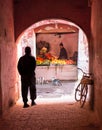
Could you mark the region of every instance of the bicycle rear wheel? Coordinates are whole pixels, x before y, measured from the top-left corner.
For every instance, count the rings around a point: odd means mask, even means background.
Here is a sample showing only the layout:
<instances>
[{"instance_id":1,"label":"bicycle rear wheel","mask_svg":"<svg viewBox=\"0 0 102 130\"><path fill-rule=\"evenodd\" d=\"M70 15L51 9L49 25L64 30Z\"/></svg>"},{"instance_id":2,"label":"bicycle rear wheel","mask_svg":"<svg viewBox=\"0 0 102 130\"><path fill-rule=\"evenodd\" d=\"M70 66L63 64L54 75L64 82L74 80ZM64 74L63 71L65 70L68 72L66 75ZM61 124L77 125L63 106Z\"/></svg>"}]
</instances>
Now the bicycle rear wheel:
<instances>
[{"instance_id":1,"label":"bicycle rear wheel","mask_svg":"<svg viewBox=\"0 0 102 130\"><path fill-rule=\"evenodd\" d=\"M88 90L88 88L87 84L83 84L82 91L81 92L80 105L82 107L83 107L86 101L87 94Z\"/></svg>"},{"instance_id":2,"label":"bicycle rear wheel","mask_svg":"<svg viewBox=\"0 0 102 130\"><path fill-rule=\"evenodd\" d=\"M81 87L82 89L81 84L80 82L75 90L75 99L76 101L80 101L81 95Z\"/></svg>"}]
</instances>

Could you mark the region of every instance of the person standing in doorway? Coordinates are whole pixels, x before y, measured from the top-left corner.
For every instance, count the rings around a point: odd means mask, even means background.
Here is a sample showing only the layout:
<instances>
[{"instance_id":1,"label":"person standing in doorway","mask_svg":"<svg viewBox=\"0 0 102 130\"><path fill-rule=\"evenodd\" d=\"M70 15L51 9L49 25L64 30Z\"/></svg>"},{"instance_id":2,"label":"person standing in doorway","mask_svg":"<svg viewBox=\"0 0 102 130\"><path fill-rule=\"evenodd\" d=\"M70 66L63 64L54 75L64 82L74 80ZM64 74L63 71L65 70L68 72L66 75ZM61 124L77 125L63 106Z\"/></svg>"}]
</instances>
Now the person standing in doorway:
<instances>
[{"instance_id":1,"label":"person standing in doorway","mask_svg":"<svg viewBox=\"0 0 102 130\"><path fill-rule=\"evenodd\" d=\"M60 48L60 53L58 59L68 59L67 51L66 50L63 45L63 43L61 43L59 44Z\"/></svg>"},{"instance_id":2,"label":"person standing in doorway","mask_svg":"<svg viewBox=\"0 0 102 130\"><path fill-rule=\"evenodd\" d=\"M36 79L35 74L36 62L35 57L31 55L31 49L28 45L26 48L25 46L25 55L21 57L20 58L18 62L17 69L18 67L18 71L21 76L21 89L22 97L24 104L23 108L25 108L29 107L29 104L27 104L28 100L28 90L30 87L30 92L31 106L36 105L35 101L36 97Z\"/></svg>"}]
</instances>

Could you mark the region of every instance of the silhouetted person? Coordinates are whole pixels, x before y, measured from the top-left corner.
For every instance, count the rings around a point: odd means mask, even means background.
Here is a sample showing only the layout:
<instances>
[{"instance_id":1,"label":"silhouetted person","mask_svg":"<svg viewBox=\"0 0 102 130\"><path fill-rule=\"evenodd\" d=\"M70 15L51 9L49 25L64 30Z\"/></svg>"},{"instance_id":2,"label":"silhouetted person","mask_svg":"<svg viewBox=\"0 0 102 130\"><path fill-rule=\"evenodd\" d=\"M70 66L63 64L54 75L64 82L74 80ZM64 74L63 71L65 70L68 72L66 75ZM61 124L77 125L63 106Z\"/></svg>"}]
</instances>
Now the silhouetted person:
<instances>
[{"instance_id":1,"label":"silhouetted person","mask_svg":"<svg viewBox=\"0 0 102 130\"><path fill-rule=\"evenodd\" d=\"M32 101L31 104L32 106L36 104L34 101L36 98L36 81L35 74L36 62L35 57L31 56L31 48L27 46L25 49L25 55L20 58L18 62L18 67L17 65L19 73L21 76L21 88L22 96L24 104L23 108L24 107L25 108L30 106L27 104L28 98L28 90L30 87L30 97Z\"/></svg>"},{"instance_id":2,"label":"silhouetted person","mask_svg":"<svg viewBox=\"0 0 102 130\"><path fill-rule=\"evenodd\" d=\"M68 59L67 51L66 50L63 45L63 43L60 43L59 47L60 45L60 52L58 60L59 59Z\"/></svg>"}]
</instances>

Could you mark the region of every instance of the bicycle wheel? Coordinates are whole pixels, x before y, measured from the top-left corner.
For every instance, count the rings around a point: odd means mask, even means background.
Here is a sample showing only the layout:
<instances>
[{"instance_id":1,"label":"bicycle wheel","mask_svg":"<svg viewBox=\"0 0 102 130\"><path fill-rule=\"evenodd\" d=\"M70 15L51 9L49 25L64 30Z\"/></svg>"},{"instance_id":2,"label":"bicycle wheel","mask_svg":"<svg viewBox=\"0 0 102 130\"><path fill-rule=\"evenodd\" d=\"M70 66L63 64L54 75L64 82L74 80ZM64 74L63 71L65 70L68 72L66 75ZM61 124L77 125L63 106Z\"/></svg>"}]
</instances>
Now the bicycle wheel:
<instances>
[{"instance_id":1,"label":"bicycle wheel","mask_svg":"<svg viewBox=\"0 0 102 130\"><path fill-rule=\"evenodd\" d=\"M80 101L81 95L81 87L82 89L81 84L80 82L75 90L75 99L76 101Z\"/></svg>"},{"instance_id":2,"label":"bicycle wheel","mask_svg":"<svg viewBox=\"0 0 102 130\"><path fill-rule=\"evenodd\" d=\"M88 90L88 88L87 84L83 84L81 94L80 103L81 107L83 107L86 101L87 94Z\"/></svg>"}]
</instances>

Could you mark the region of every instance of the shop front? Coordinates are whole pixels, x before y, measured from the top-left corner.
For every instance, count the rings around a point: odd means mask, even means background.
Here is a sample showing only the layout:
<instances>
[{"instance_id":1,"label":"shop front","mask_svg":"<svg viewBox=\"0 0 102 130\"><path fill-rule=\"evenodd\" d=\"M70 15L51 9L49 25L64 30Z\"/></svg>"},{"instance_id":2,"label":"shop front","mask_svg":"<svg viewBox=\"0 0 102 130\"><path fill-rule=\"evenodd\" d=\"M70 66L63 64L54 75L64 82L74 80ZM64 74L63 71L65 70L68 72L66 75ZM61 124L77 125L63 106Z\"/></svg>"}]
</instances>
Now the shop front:
<instances>
[{"instance_id":1,"label":"shop front","mask_svg":"<svg viewBox=\"0 0 102 130\"><path fill-rule=\"evenodd\" d=\"M36 36L36 64L37 62L36 75L37 79L39 79L41 77L46 80L52 80L52 78L56 78L62 80L77 80L78 76L77 69L78 51L78 43L77 45L78 39L78 33L59 33L60 34L52 33L38 33ZM66 52L67 57L63 58L64 53L63 51L61 55L61 48L64 48ZM60 43L62 45L63 43L63 47L60 47Z\"/></svg>"}]
</instances>

